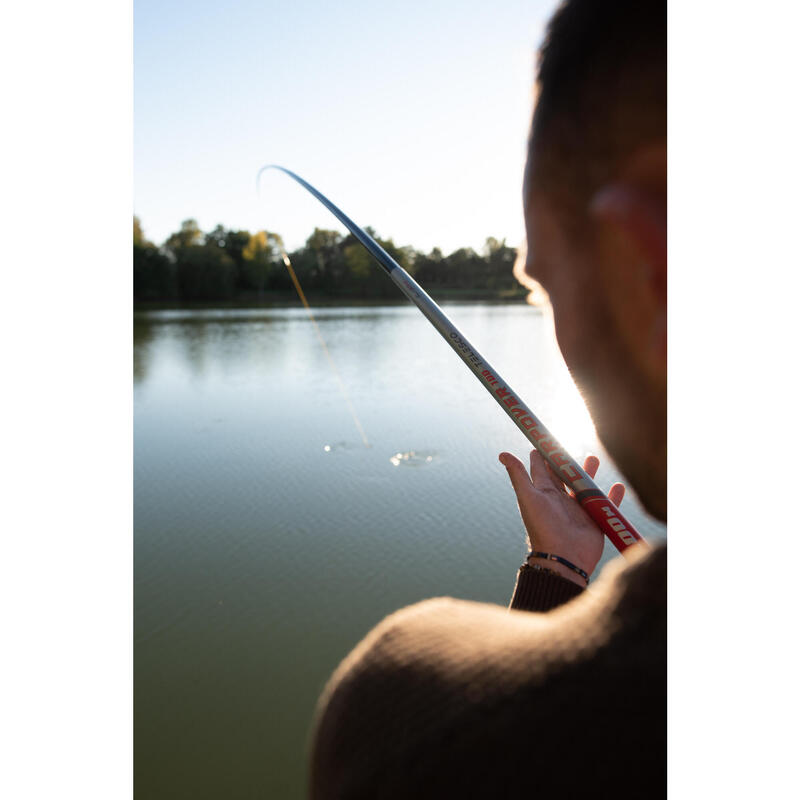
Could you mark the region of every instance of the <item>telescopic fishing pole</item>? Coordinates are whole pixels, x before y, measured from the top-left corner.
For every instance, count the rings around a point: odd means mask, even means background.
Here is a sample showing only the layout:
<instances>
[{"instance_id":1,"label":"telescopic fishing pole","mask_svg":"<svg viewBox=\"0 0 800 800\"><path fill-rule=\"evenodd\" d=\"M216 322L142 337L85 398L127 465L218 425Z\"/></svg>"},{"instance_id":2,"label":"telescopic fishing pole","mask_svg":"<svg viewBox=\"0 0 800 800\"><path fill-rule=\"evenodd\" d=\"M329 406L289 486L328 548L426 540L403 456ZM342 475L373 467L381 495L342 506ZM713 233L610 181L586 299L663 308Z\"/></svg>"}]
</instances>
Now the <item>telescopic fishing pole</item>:
<instances>
[{"instance_id":1,"label":"telescopic fishing pole","mask_svg":"<svg viewBox=\"0 0 800 800\"><path fill-rule=\"evenodd\" d=\"M378 262L397 286L419 309L448 343L534 447L538 450L557 476L574 492L575 499L597 526L621 552L643 538L610 499L604 494L577 462L576 463L542 423L489 363L466 339L436 303L404 269L371 237L320 192L295 173L279 165L267 165L258 172L257 185L264 170L276 169L291 177L331 211Z\"/></svg>"}]
</instances>

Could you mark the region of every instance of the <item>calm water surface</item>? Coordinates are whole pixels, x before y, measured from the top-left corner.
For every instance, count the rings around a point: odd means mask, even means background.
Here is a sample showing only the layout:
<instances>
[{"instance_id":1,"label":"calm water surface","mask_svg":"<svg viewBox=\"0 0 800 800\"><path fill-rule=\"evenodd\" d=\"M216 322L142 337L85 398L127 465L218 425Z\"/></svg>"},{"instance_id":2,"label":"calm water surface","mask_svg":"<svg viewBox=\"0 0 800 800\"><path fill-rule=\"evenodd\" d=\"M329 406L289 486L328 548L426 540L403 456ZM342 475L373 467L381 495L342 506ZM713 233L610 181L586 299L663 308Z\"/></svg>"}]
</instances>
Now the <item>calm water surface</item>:
<instances>
[{"instance_id":1,"label":"calm water surface","mask_svg":"<svg viewBox=\"0 0 800 800\"><path fill-rule=\"evenodd\" d=\"M150 312L135 314L135 789L140 798L303 798L309 729L316 700L328 676L359 639L386 614L421 599L441 594L507 605L526 544L515 500L497 455L504 448L526 458L528 443L420 313L411 306L316 309L316 318L371 446L365 446L311 323L303 309ZM578 459L591 452L604 456L584 407L557 350L548 317L526 305L444 305L452 319ZM629 496L622 508L646 536L666 535ZM597 481L605 490L619 475L605 458ZM607 542L604 561L617 553Z\"/></svg>"}]
</instances>

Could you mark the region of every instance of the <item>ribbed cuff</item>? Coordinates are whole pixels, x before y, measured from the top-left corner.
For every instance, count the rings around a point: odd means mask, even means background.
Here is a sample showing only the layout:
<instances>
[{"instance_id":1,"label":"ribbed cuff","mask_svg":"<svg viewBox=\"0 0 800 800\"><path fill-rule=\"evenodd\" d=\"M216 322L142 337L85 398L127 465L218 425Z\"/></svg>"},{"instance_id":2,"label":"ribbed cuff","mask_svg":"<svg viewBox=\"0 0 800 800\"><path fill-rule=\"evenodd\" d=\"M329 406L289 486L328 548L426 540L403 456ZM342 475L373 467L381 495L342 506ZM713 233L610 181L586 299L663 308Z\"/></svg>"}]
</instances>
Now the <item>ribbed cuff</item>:
<instances>
[{"instance_id":1,"label":"ribbed cuff","mask_svg":"<svg viewBox=\"0 0 800 800\"><path fill-rule=\"evenodd\" d=\"M581 586L561 576L533 569L524 564L518 572L516 585L510 606L511 609L543 612L551 610L571 600L581 594L584 590Z\"/></svg>"}]
</instances>

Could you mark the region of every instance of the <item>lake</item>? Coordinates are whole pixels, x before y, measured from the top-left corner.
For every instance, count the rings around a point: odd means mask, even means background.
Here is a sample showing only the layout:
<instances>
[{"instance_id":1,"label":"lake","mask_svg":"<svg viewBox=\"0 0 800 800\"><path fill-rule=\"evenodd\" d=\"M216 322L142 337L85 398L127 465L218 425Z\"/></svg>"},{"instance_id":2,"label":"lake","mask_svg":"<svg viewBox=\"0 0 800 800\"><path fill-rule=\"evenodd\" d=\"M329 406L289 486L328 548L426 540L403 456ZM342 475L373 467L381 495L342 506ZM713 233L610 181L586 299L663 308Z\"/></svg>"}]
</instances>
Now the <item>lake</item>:
<instances>
[{"instance_id":1,"label":"lake","mask_svg":"<svg viewBox=\"0 0 800 800\"><path fill-rule=\"evenodd\" d=\"M376 622L397 608L433 596L446 595L507 605L527 547L514 496L497 454L506 448L527 460L528 442L414 306L314 308L314 315L337 369L335 373L303 308L137 312L134 316L134 659L135 790L141 798L303 798L310 726L316 699L337 664ZM444 311L578 460L591 451L604 458L596 481L605 490L620 477L598 443L591 421L557 349L548 314L523 304L443 304ZM648 518L631 494L621 509L647 538L665 537L665 527ZM617 554L607 541L603 561Z\"/></svg>"}]
</instances>

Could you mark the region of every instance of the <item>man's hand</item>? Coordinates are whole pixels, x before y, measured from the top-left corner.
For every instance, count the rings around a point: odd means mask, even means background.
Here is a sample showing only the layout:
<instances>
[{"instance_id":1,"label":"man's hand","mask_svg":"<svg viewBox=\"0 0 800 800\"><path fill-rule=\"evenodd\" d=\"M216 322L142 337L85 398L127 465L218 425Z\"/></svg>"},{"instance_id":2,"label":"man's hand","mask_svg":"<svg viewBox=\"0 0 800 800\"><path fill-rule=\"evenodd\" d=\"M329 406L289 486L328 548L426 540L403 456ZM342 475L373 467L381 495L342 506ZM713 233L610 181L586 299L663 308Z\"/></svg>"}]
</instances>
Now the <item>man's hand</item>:
<instances>
[{"instance_id":1,"label":"man's hand","mask_svg":"<svg viewBox=\"0 0 800 800\"><path fill-rule=\"evenodd\" d=\"M532 449L530 455L530 475L521 461L510 453L504 452L499 455L499 460L506 468L518 501L521 516L527 531L530 549L561 556L591 575L603 552L604 536L567 490L566 486L559 480L537 450ZM586 583L579 575L558 562L531 558L528 563L539 563L582 586ZM626 492L622 483L615 483L607 495L618 506ZM592 479L596 475L600 459L589 455L584 462L584 470Z\"/></svg>"}]
</instances>

